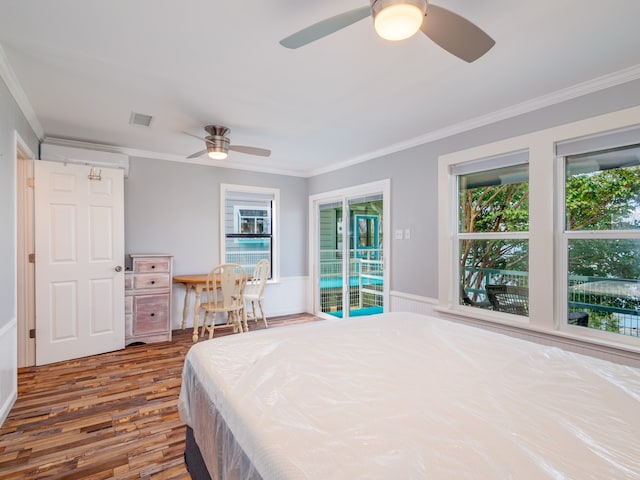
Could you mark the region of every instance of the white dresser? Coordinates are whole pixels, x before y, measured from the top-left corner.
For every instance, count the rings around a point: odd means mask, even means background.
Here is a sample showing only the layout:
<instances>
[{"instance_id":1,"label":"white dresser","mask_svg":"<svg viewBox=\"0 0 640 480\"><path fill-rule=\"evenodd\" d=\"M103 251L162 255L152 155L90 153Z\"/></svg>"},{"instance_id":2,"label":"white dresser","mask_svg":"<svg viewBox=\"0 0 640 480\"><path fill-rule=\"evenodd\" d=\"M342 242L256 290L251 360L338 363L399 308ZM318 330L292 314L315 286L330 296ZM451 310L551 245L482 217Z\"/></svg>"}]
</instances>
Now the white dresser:
<instances>
[{"instance_id":1,"label":"white dresser","mask_svg":"<svg viewBox=\"0 0 640 480\"><path fill-rule=\"evenodd\" d=\"M130 345L134 343L151 343L171 340L171 323L170 314L171 310L172 268L173 256L164 254L130 254L131 262L125 274L125 345Z\"/></svg>"}]
</instances>

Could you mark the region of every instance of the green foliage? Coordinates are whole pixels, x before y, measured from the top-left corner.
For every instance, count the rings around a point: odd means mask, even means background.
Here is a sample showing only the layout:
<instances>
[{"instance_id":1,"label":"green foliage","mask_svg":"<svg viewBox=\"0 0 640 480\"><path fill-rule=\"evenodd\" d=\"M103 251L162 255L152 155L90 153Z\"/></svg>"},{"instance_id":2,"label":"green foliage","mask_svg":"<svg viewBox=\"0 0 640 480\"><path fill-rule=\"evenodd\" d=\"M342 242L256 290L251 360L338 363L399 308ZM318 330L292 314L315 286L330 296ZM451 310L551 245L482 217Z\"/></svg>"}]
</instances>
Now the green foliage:
<instances>
[{"instance_id":1,"label":"green foliage","mask_svg":"<svg viewBox=\"0 0 640 480\"><path fill-rule=\"evenodd\" d=\"M528 230L528 183L515 183L503 185L481 187L460 191L460 231L465 232L520 232ZM474 288L480 288L485 277L485 273L474 269L524 270L528 271L528 242L521 240L464 240L460 244L461 266L472 267L473 270L465 269L464 285Z\"/></svg>"},{"instance_id":2,"label":"green foliage","mask_svg":"<svg viewBox=\"0 0 640 480\"><path fill-rule=\"evenodd\" d=\"M633 216L640 202L640 167L627 167L567 176L566 182L566 203L567 227L571 230L619 230L640 228L640 219ZM460 232L520 232L528 230L529 208L529 186L527 182L463 189L460 193L459 210ZM569 275L609 278L640 279L640 241L631 239L583 240L572 239L569 243ZM467 268L528 271L528 253L527 242L518 240L461 241L460 250L460 262L465 271L464 285L473 288L481 288L484 276Z\"/></svg>"},{"instance_id":3,"label":"green foliage","mask_svg":"<svg viewBox=\"0 0 640 480\"><path fill-rule=\"evenodd\" d=\"M567 230L612 230L634 228L639 228L638 219L629 218L639 204L640 196L640 167L626 167L571 176L567 178L566 187L566 198Z\"/></svg>"},{"instance_id":4,"label":"green foliage","mask_svg":"<svg viewBox=\"0 0 640 480\"><path fill-rule=\"evenodd\" d=\"M636 229L640 227L639 219L632 217L640 202L640 167L635 166L569 176L566 183L566 199L567 229L572 230L621 230ZM611 240L572 240L569 245L569 275L577 275L632 279L640 277L640 252L638 241L629 239L615 239Z\"/></svg>"},{"instance_id":5,"label":"green foliage","mask_svg":"<svg viewBox=\"0 0 640 480\"><path fill-rule=\"evenodd\" d=\"M528 182L494 186L480 187L461 191L459 204L460 208L460 227L462 232L487 232L528 231L529 210L528 199Z\"/></svg>"},{"instance_id":6,"label":"green foliage","mask_svg":"<svg viewBox=\"0 0 640 480\"><path fill-rule=\"evenodd\" d=\"M589 310L589 318L588 327L590 328L618 333L620 328L620 322L612 313L608 312L603 312L595 310Z\"/></svg>"}]
</instances>

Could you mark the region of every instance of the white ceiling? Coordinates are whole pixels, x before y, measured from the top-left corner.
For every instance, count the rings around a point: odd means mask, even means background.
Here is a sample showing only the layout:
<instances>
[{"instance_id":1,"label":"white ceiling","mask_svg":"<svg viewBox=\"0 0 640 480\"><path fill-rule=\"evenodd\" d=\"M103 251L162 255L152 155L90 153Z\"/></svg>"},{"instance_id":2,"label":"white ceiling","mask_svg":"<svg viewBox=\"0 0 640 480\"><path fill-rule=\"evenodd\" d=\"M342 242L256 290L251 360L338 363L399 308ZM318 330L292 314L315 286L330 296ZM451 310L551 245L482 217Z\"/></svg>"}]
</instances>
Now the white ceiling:
<instances>
[{"instance_id":1,"label":"white ceiling","mask_svg":"<svg viewBox=\"0 0 640 480\"><path fill-rule=\"evenodd\" d=\"M231 127L231 143L272 149L272 157L264 158L231 152L226 165L307 176L377 156L564 97L557 92L576 92L640 76L640 0L441 0L435 3L470 19L497 40L493 49L471 65L449 54L421 34L401 43L390 43L376 37L370 18L295 51L283 48L277 41L296 31L326 17L365 5L368 0L181 0L0 0L0 46L37 119L32 122L44 135L117 146L145 156L178 160L205 147L203 143L180 132L203 135L203 125L220 124ZM128 124L132 111L154 116L150 129Z\"/></svg>"}]
</instances>

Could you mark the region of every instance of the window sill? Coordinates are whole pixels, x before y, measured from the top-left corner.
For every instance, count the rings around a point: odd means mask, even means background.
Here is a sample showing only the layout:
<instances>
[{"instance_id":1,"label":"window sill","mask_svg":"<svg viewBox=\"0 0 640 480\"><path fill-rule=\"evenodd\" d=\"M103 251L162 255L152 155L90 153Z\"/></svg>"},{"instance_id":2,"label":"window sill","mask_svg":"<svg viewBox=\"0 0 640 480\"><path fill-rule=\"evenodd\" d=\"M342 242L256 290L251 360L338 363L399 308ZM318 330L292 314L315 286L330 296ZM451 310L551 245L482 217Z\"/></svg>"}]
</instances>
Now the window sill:
<instances>
[{"instance_id":1,"label":"window sill","mask_svg":"<svg viewBox=\"0 0 640 480\"><path fill-rule=\"evenodd\" d=\"M528 324L528 317L522 317L522 320L516 319L514 315L494 313L488 315L481 310L470 307L462 308L435 306L434 311L453 321L458 321L482 328L495 331L526 340L556 346L563 349L635 367L640 369L640 346L636 346L608 341L576 334L569 331L545 329ZM572 329L579 329L585 327L572 327Z\"/></svg>"}]
</instances>

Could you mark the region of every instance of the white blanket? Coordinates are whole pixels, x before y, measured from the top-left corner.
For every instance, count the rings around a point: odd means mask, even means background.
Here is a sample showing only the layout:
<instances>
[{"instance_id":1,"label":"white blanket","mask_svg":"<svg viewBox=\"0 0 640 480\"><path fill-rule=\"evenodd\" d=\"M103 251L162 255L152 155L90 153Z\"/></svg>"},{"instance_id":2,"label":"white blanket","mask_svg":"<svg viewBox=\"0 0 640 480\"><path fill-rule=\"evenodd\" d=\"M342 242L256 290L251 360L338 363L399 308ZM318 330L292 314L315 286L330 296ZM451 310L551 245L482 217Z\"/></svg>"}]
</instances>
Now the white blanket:
<instances>
[{"instance_id":1,"label":"white blanket","mask_svg":"<svg viewBox=\"0 0 640 480\"><path fill-rule=\"evenodd\" d=\"M192 427L214 479L221 462L251 463L251 475L239 475L268 479L505 479L607 479L640 478L640 370L548 347L448 321L409 313L393 313L345 320L332 320L228 336L194 345L186 357L179 407L183 420ZM220 426L231 439L223 455L213 436L221 443ZM217 417L217 427L209 417L213 411Z\"/></svg>"}]
</instances>

